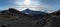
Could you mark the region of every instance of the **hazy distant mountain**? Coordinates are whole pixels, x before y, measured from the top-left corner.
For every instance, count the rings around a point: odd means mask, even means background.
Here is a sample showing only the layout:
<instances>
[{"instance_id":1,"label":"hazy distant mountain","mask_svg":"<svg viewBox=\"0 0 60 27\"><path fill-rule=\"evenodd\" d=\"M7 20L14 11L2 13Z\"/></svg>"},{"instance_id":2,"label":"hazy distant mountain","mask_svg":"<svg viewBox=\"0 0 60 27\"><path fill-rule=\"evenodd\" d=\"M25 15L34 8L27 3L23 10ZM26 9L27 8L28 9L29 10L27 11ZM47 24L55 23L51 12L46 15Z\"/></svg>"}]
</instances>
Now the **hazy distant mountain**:
<instances>
[{"instance_id":1,"label":"hazy distant mountain","mask_svg":"<svg viewBox=\"0 0 60 27\"><path fill-rule=\"evenodd\" d=\"M27 10L21 11L24 13L36 16L42 16L47 14L49 14L41 11L34 11L29 9L25 9Z\"/></svg>"},{"instance_id":2,"label":"hazy distant mountain","mask_svg":"<svg viewBox=\"0 0 60 27\"><path fill-rule=\"evenodd\" d=\"M23 11L19 11L13 8L9 8L8 10L4 10L0 12L2 14L10 13L13 14L24 14L34 16L32 15L36 16L34 15L38 16L41 15L39 16L44 15L49 14L41 11L35 11L28 9L27 9Z\"/></svg>"}]
</instances>

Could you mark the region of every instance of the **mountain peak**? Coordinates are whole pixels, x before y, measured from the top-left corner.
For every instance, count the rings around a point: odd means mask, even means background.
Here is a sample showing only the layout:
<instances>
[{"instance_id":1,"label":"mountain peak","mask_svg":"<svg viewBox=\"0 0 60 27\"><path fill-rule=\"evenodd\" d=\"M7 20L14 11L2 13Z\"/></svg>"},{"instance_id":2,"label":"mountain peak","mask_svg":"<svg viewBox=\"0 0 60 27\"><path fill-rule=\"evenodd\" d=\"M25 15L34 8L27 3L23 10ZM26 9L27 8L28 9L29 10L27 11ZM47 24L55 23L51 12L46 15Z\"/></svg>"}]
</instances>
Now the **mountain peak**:
<instances>
[{"instance_id":1,"label":"mountain peak","mask_svg":"<svg viewBox=\"0 0 60 27\"><path fill-rule=\"evenodd\" d=\"M28 7L25 11L31 11Z\"/></svg>"},{"instance_id":2,"label":"mountain peak","mask_svg":"<svg viewBox=\"0 0 60 27\"><path fill-rule=\"evenodd\" d=\"M28 8L26 9L22 12L27 13L29 13L33 11Z\"/></svg>"},{"instance_id":3,"label":"mountain peak","mask_svg":"<svg viewBox=\"0 0 60 27\"><path fill-rule=\"evenodd\" d=\"M30 10L28 7L26 10L22 11L23 13L31 15L44 15L49 14L41 11L36 11Z\"/></svg>"}]
</instances>

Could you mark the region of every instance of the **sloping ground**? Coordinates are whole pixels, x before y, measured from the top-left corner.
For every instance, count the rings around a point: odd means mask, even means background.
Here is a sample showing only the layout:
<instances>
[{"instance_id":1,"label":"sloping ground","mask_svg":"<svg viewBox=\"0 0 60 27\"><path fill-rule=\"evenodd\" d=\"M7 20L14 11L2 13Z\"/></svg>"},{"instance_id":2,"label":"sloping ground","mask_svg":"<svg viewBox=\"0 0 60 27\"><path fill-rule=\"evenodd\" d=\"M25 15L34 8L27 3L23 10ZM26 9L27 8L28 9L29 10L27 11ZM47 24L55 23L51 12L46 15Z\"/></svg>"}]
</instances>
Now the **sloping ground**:
<instances>
[{"instance_id":1,"label":"sloping ground","mask_svg":"<svg viewBox=\"0 0 60 27\"><path fill-rule=\"evenodd\" d=\"M58 16L54 16L54 15L49 17L49 16L44 17L38 20L38 18L36 21L34 17L29 17L23 14L18 16L10 14L1 14L0 17L0 25L5 24L8 26L6 27L60 27L60 15ZM39 16L39 18L40 18L40 17Z\"/></svg>"},{"instance_id":2,"label":"sloping ground","mask_svg":"<svg viewBox=\"0 0 60 27\"><path fill-rule=\"evenodd\" d=\"M43 19L42 21L42 18L38 20L35 20L34 17L29 17L23 14L18 16L17 16L10 14L1 14L0 17L0 25L4 25L4 24L8 27L40 27L44 26L42 25L44 21ZM40 25L41 25L42 26L40 26Z\"/></svg>"},{"instance_id":3,"label":"sloping ground","mask_svg":"<svg viewBox=\"0 0 60 27\"><path fill-rule=\"evenodd\" d=\"M0 15L0 24L5 24L14 23L12 22L16 21L17 16L13 16L12 14L2 14L4 15Z\"/></svg>"},{"instance_id":4,"label":"sloping ground","mask_svg":"<svg viewBox=\"0 0 60 27\"><path fill-rule=\"evenodd\" d=\"M5 26L7 26L7 27L60 27L60 21L59 20L60 20L60 16L52 15L51 14L44 16L42 19L41 16L40 17L36 17L37 18L33 17L34 16L26 15L25 13L19 12L20 11L14 10L14 9L10 9L9 12L5 14L0 14L0 26L4 26L5 23ZM38 19L36 20L36 19ZM10 13L9 13L10 12ZM59 12L58 12L59 13ZM58 14L59 15L59 14Z\"/></svg>"},{"instance_id":5,"label":"sloping ground","mask_svg":"<svg viewBox=\"0 0 60 27\"><path fill-rule=\"evenodd\" d=\"M48 18L47 22L44 27L60 27L60 15L58 16L53 16L49 18Z\"/></svg>"},{"instance_id":6,"label":"sloping ground","mask_svg":"<svg viewBox=\"0 0 60 27\"><path fill-rule=\"evenodd\" d=\"M37 27L38 24L39 24L39 22L43 22L41 20L34 20L33 18L27 17L26 16L22 16L18 18L15 23L10 24L11 25L11 27ZM41 24L42 25L42 23ZM37 24L38 23L38 24ZM39 26L40 27L40 26Z\"/></svg>"}]
</instances>

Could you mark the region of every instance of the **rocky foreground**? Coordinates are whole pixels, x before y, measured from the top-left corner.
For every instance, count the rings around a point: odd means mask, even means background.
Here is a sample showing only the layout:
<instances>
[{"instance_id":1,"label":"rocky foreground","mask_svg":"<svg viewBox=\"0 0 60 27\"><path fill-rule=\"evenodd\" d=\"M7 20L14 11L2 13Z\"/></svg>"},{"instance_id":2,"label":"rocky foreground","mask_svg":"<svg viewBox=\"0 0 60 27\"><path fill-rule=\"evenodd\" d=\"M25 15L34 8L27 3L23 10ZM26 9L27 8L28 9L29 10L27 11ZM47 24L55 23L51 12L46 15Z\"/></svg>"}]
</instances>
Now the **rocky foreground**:
<instances>
[{"instance_id":1,"label":"rocky foreground","mask_svg":"<svg viewBox=\"0 0 60 27\"><path fill-rule=\"evenodd\" d=\"M6 13L4 12L6 11L2 11L2 14L0 14L0 27L60 27L60 20L59 22L60 18L60 15L57 14L58 16L51 14L53 15L49 14L42 17L41 16L39 17L35 17L31 15L28 15L26 14L13 9L7 11L10 11Z\"/></svg>"}]
</instances>

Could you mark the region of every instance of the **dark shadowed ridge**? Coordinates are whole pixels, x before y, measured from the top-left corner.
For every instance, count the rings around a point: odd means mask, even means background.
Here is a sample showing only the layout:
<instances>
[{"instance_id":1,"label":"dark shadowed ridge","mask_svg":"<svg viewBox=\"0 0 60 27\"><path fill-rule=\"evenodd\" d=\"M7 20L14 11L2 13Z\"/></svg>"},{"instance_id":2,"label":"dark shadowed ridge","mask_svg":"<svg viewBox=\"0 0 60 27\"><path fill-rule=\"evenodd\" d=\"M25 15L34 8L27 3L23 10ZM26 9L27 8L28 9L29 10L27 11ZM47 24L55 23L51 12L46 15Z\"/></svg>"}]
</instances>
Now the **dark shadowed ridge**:
<instances>
[{"instance_id":1,"label":"dark shadowed ridge","mask_svg":"<svg viewBox=\"0 0 60 27\"><path fill-rule=\"evenodd\" d=\"M60 10L50 13L53 15L58 15L56 16L60 15Z\"/></svg>"},{"instance_id":2,"label":"dark shadowed ridge","mask_svg":"<svg viewBox=\"0 0 60 27\"><path fill-rule=\"evenodd\" d=\"M20 15L32 17L28 15L15 9L13 8L8 8L10 9L1 11L1 14L7 14L18 15Z\"/></svg>"}]
</instances>

